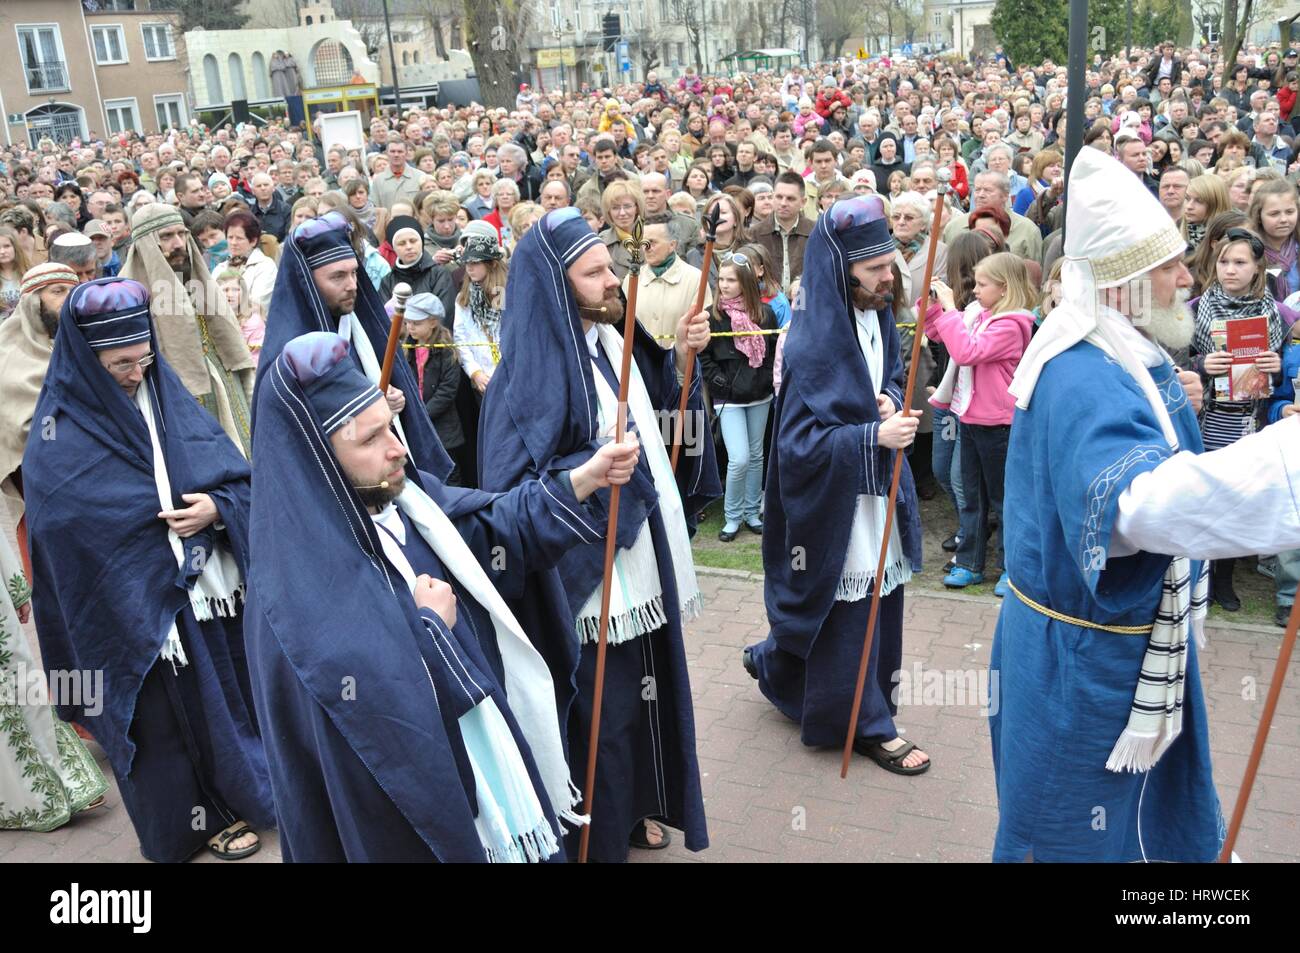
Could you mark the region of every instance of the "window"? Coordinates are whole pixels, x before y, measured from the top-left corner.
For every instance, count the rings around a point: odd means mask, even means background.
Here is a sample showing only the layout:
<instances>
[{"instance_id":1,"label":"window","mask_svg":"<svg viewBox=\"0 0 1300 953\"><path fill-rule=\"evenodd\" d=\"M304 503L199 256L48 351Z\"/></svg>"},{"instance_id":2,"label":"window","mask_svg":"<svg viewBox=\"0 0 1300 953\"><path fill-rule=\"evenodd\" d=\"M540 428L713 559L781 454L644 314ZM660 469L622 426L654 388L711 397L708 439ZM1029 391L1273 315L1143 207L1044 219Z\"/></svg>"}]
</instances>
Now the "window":
<instances>
[{"instance_id":1,"label":"window","mask_svg":"<svg viewBox=\"0 0 1300 953\"><path fill-rule=\"evenodd\" d=\"M933 23L936 28L942 27L942 14L939 12L935 12L933 15Z\"/></svg>"},{"instance_id":2,"label":"window","mask_svg":"<svg viewBox=\"0 0 1300 953\"><path fill-rule=\"evenodd\" d=\"M676 56L673 65L676 66L681 66L685 61L685 44L679 41L676 45Z\"/></svg>"},{"instance_id":3,"label":"window","mask_svg":"<svg viewBox=\"0 0 1300 953\"><path fill-rule=\"evenodd\" d=\"M42 26L24 26L17 29L28 93L34 93L70 89L58 25Z\"/></svg>"},{"instance_id":4,"label":"window","mask_svg":"<svg viewBox=\"0 0 1300 953\"><path fill-rule=\"evenodd\" d=\"M151 61L158 60L174 59L175 55L172 44L170 26L166 24L143 24L141 27L144 43L146 59Z\"/></svg>"},{"instance_id":5,"label":"window","mask_svg":"<svg viewBox=\"0 0 1300 953\"><path fill-rule=\"evenodd\" d=\"M91 31L95 55L95 61L97 65L107 65L126 64L128 60L123 29L120 25L94 26Z\"/></svg>"},{"instance_id":6,"label":"window","mask_svg":"<svg viewBox=\"0 0 1300 953\"><path fill-rule=\"evenodd\" d=\"M135 131L141 131L135 99L104 100L104 107L106 116L107 130L110 134L114 134Z\"/></svg>"},{"instance_id":7,"label":"window","mask_svg":"<svg viewBox=\"0 0 1300 953\"><path fill-rule=\"evenodd\" d=\"M169 128L182 129L185 122L185 110L183 96L178 94L154 97L156 114L160 131L165 131Z\"/></svg>"},{"instance_id":8,"label":"window","mask_svg":"<svg viewBox=\"0 0 1300 953\"><path fill-rule=\"evenodd\" d=\"M99 10L103 11L126 12L134 12L136 9L136 0L99 0Z\"/></svg>"}]
</instances>

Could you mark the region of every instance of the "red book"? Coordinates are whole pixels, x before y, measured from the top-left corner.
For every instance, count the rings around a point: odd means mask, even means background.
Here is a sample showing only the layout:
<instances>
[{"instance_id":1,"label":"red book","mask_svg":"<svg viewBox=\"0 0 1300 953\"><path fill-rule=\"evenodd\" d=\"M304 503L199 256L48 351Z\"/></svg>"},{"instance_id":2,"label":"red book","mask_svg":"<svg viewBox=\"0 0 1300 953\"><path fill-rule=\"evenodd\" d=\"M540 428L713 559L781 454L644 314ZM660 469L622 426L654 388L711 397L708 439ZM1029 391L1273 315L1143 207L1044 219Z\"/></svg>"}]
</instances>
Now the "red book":
<instances>
[{"instance_id":1,"label":"red book","mask_svg":"<svg viewBox=\"0 0 1300 953\"><path fill-rule=\"evenodd\" d=\"M1269 351L1267 316L1257 316L1226 321L1226 350L1232 355L1232 367L1229 377L1229 399L1234 401L1267 398L1272 394L1271 376L1258 370L1255 363L1260 355Z\"/></svg>"}]
</instances>

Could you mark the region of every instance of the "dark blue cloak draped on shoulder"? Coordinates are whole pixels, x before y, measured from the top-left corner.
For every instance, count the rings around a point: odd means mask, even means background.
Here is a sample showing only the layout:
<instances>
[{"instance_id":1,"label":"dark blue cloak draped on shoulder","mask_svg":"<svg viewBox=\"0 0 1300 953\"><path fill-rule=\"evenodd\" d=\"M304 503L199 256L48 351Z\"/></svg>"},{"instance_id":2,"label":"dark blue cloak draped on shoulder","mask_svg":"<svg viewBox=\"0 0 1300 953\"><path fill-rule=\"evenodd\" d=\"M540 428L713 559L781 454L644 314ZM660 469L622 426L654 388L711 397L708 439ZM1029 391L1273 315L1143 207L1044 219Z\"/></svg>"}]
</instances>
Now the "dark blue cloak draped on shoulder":
<instances>
[{"instance_id":1,"label":"dark blue cloak draped on shoulder","mask_svg":"<svg viewBox=\"0 0 1300 953\"><path fill-rule=\"evenodd\" d=\"M101 744L119 778L129 773L136 746L128 735L143 679L156 662L176 615L189 607L189 593L217 539L227 547L246 579L250 472L247 462L213 417L195 402L165 359L154 334L149 338L155 358L140 386L149 388L176 509L186 507L181 494L203 492L213 497L223 529L208 528L184 540L185 566L179 569L160 510L151 437L137 405L100 365L70 310L87 285L81 285L64 302L53 351L23 461L26 513L34 577L34 614L46 670L103 671L103 711L89 717L83 705L58 705L59 717L83 723Z\"/></svg>"}]
</instances>

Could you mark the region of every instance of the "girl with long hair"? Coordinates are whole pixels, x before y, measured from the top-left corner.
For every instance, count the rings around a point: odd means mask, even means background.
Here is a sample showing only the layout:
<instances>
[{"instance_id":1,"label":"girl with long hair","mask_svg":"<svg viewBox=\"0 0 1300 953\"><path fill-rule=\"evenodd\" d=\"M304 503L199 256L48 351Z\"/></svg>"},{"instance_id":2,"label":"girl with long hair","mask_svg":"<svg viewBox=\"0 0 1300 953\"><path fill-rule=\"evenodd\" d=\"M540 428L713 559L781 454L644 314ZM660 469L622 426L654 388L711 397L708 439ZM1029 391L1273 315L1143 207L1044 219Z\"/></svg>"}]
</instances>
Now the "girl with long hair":
<instances>
[{"instance_id":1,"label":"girl with long hair","mask_svg":"<svg viewBox=\"0 0 1300 953\"><path fill-rule=\"evenodd\" d=\"M1267 246L1265 240L1248 228L1231 228L1214 247L1216 279L1194 303L1195 322L1190 352L1191 368L1201 374L1205 397L1200 420L1203 441L1206 451L1223 448L1256 431L1266 420L1268 398L1274 386L1280 383L1281 356L1287 329L1267 284ZM1228 324L1236 319L1262 317L1267 321L1269 349L1258 356L1254 364L1259 395L1240 397L1231 392L1229 378L1233 371L1231 354L1226 350ZM1241 608L1232 583L1233 559L1221 559L1214 562L1212 578L1212 596L1228 612Z\"/></svg>"},{"instance_id":2,"label":"girl with long hair","mask_svg":"<svg viewBox=\"0 0 1300 953\"><path fill-rule=\"evenodd\" d=\"M729 543L737 537L742 521L750 531L761 535L763 526L760 514L763 476L763 445L768 414L773 397L773 368L776 342L764 334L732 337L714 336L700 355L701 373L719 420L728 459L723 510L724 522L718 539ZM776 329L777 321L771 306L764 304L752 261L738 251L718 268L717 297L710 313L711 332L752 332Z\"/></svg>"},{"instance_id":3,"label":"girl with long hair","mask_svg":"<svg viewBox=\"0 0 1300 953\"><path fill-rule=\"evenodd\" d=\"M1203 238L1209 221L1215 216L1230 209L1231 205L1228 189L1223 180L1216 175L1200 175L1190 180L1188 187L1182 229L1189 253L1195 250Z\"/></svg>"},{"instance_id":4,"label":"girl with long hair","mask_svg":"<svg viewBox=\"0 0 1300 953\"><path fill-rule=\"evenodd\" d=\"M16 307L21 294L21 285L23 276L31 266L16 230L6 226L0 226L0 320L6 319Z\"/></svg>"},{"instance_id":5,"label":"girl with long hair","mask_svg":"<svg viewBox=\"0 0 1300 953\"><path fill-rule=\"evenodd\" d=\"M959 529L943 541L942 548L947 552L955 552L962 539L970 535L963 516L965 495L961 475L961 445L959 419L945 407L933 405L933 440L931 461L933 474L952 502ZM973 299L976 266L994 252L991 242L985 233L975 230L960 233L949 246L946 282L953 292L955 306L963 312ZM934 367L927 390L933 394L945 375L950 361L948 352L940 339L930 338L930 344ZM924 299L924 289L916 289L918 298Z\"/></svg>"},{"instance_id":6,"label":"girl with long hair","mask_svg":"<svg viewBox=\"0 0 1300 953\"><path fill-rule=\"evenodd\" d=\"M1265 268L1268 273L1268 289L1277 303L1287 327L1294 324L1300 313L1285 304L1288 297L1300 290L1300 213L1295 184L1282 179L1261 182L1253 187L1248 215L1251 228L1263 240Z\"/></svg>"},{"instance_id":7,"label":"girl with long hair","mask_svg":"<svg viewBox=\"0 0 1300 953\"><path fill-rule=\"evenodd\" d=\"M956 565L942 581L947 588L963 588L983 581L992 520L998 523L994 565L1005 567L1002 511L1005 465L1015 401L1007 389L1033 333L1033 311L1039 297L1022 258L1004 251L984 259L974 268L974 304L960 312L951 288L941 282L934 284L934 299L926 314L925 334L942 341L952 361L930 402L957 414L962 438L961 469L964 494L963 521L971 530L956 549ZM1003 570L994 591L999 597L1007 593L1007 574Z\"/></svg>"}]
</instances>

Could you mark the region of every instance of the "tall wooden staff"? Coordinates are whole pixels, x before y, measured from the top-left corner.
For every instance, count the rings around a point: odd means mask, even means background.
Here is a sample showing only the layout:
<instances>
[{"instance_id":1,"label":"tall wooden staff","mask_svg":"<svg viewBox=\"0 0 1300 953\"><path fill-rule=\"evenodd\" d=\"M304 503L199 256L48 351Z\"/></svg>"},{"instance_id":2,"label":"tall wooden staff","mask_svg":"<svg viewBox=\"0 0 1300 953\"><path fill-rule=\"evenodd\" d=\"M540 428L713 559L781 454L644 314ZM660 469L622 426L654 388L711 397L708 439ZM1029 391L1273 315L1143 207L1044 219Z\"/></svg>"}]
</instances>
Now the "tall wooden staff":
<instances>
[{"instance_id":1,"label":"tall wooden staff","mask_svg":"<svg viewBox=\"0 0 1300 953\"><path fill-rule=\"evenodd\" d=\"M620 493L621 487L613 484L610 492L608 524L607 528L592 711L582 813L590 816L592 810L602 707L613 570L616 551ZM633 226L631 238L622 243L629 253L629 281L626 295L627 303L624 321L615 440L619 444L625 437L628 396L636 319L636 308L640 269L644 260L643 221L639 216ZM589 822L582 827L579 849L579 864L587 861L591 826Z\"/></svg>"},{"instance_id":2,"label":"tall wooden staff","mask_svg":"<svg viewBox=\"0 0 1300 953\"><path fill-rule=\"evenodd\" d=\"M1288 669L1300 622L1300 585L1298 585L1295 598L1280 649L1265 706L1235 805L1225 841L1218 862L1229 864L1251 793L1253 785Z\"/></svg>"},{"instance_id":3,"label":"tall wooden staff","mask_svg":"<svg viewBox=\"0 0 1300 953\"><path fill-rule=\"evenodd\" d=\"M889 544L905 452L901 449L895 452L891 485L888 497L882 541L872 593L872 598L842 761L841 777L846 778L852 753L874 634L879 612ZM938 173L939 183L936 196L925 271L922 285L919 291L920 303L917 308L917 326L914 330L912 353L902 407L897 409L900 414L911 407L923 340L923 308L927 305L941 226L944 199L951 174L947 169L940 169Z\"/></svg>"},{"instance_id":4,"label":"tall wooden staff","mask_svg":"<svg viewBox=\"0 0 1300 953\"><path fill-rule=\"evenodd\" d=\"M705 234L705 239L699 284L691 315L697 314L702 310L704 298L707 288L717 230L721 214L720 203L715 203L702 222ZM696 354L695 348L688 348L686 359L678 413L674 427L674 433L671 451L671 468L675 474L684 437L684 425Z\"/></svg>"},{"instance_id":5,"label":"tall wooden staff","mask_svg":"<svg viewBox=\"0 0 1300 953\"><path fill-rule=\"evenodd\" d=\"M389 333L378 386L381 393L386 395L391 378L392 369L402 328L406 303L412 292L411 285L404 283L398 283L393 290L395 306Z\"/></svg>"}]
</instances>

